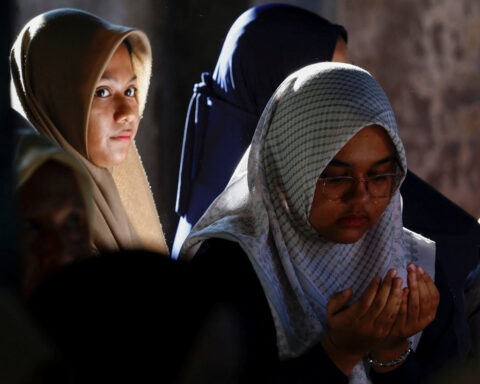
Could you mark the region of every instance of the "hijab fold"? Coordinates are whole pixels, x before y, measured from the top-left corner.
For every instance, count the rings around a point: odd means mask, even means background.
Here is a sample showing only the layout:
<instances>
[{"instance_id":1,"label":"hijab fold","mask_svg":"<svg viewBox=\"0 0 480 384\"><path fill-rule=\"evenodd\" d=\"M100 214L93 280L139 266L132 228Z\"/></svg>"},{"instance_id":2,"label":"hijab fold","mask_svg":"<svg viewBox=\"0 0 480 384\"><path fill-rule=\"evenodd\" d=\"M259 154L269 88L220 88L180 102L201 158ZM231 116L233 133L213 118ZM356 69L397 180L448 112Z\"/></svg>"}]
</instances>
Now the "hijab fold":
<instances>
[{"instance_id":1,"label":"hijab fold","mask_svg":"<svg viewBox=\"0 0 480 384\"><path fill-rule=\"evenodd\" d=\"M131 59L138 86L137 101L141 115L145 105L151 70L151 48L147 37L143 32L130 28L114 25L89 13L74 9L58 9L37 16L27 23L13 45L10 62L12 79L12 106L22 115L43 135L79 159L88 171L93 184L94 206L93 245L100 250L143 248L167 254L167 249L157 212L143 166L134 143L130 146L127 158L112 170L98 167L89 160L87 141L90 108L96 85L117 48L126 39L131 47Z\"/></svg>"},{"instance_id":2,"label":"hijab fold","mask_svg":"<svg viewBox=\"0 0 480 384\"><path fill-rule=\"evenodd\" d=\"M353 65L336 63L321 63L305 67L288 77L272 96L259 122L250 149L245 154L225 190L213 203L194 228L181 250L181 256L186 257L205 239L222 238L237 242L247 254L263 286L275 322L279 355L282 359L299 356L319 342L328 330L326 306L333 293L352 287L356 300L376 275L384 276L390 268L396 268L399 276L406 282L406 265L411 262L422 266L433 279L435 271L435 243L404 228L402 222L400 193L396 191L378 222L357 242L350 244L335 243L319 236L308 220L318 178L335 155L359 130L370 125L378 125L384 128L393 142L401 169L405 174L407 167L405 153L390 104L382 89L369 73ZM350 383L367 383L368 379L364 365L359 363L350 376ZM421 334L411 339L416 347Z\"/></svg>"}]
</instances>

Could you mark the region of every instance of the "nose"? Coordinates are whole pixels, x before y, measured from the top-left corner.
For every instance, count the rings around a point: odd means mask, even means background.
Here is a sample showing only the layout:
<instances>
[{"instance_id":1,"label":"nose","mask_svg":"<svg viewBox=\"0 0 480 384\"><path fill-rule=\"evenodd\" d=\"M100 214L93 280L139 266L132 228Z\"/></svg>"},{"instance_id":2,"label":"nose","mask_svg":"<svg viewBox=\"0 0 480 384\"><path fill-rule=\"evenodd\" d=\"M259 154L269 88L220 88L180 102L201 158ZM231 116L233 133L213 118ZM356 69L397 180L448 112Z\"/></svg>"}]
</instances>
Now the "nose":
<instances>
[{"instance_id":1,"label":"nose","mask_svg":"<svg viewBox=\"0 0 480 384\"><path fill-rule=\"evenodd\" d=\"M122 97L118 97L115 104L114 118L115 122L122 123L128 123L134 121L137 113L136 106L131 99L132 98Z\"/></svg>"},{"instance_id":2,"label":"nose","mask_svg":"<svg viewBox=\"0 0 480 384\"><path fill-rule=\"evenodd\" d=\"M48 264L52 262L52 260L61 260L69 256L69 251L66 239L62 235L61 231L54 228L44 232L42 245L38 249L40 256L42 264Z\"/></svg>"},{"instance_id":3,"label":"nose","mask_svg":"<svg viewBox=\"0 0 480 384\"><path fill-rule=\"evenodd\" d=\"M346 197L354 201L363 203L369 200L370 198L368 191L367 184L366 180L360 179L353 185L352 189L348 195Z\"/></svg>"}]
</instances>

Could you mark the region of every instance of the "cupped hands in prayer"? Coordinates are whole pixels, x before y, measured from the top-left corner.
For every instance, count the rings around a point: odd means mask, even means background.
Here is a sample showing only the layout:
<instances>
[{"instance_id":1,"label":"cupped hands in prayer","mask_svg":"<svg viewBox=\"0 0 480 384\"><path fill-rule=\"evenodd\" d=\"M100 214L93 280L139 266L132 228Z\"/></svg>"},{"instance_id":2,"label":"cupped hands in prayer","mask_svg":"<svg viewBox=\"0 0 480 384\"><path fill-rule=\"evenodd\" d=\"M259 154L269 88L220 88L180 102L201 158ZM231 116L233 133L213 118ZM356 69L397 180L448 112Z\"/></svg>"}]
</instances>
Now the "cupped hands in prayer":
<instances>
[{"instance_id":1,"label":"cupped hands in prayer","mask_svg":"<svg viewBox=\"0 0 480 384\"><path fill-rule=\"evenodd\" d=\"M388 361L396 359L408 349L408 338L422 330L434 320L439 302L439 293L434 283L428 274L420 267L410 263L407 267L407 287L402 288L403 281L394 269L389 270L383 280L378 276L374 278L356 301L348 305L353 293L351 288L335 293L331 298L327 306L327 314L330 326L328 334L322 341L323 347L332 360L342 372L348 375L356 364L368 353L373 358L378 361ZM373 367L376 371L385 372L398 368L399 364L392 367Z\"/></svg>"}]
</instances>

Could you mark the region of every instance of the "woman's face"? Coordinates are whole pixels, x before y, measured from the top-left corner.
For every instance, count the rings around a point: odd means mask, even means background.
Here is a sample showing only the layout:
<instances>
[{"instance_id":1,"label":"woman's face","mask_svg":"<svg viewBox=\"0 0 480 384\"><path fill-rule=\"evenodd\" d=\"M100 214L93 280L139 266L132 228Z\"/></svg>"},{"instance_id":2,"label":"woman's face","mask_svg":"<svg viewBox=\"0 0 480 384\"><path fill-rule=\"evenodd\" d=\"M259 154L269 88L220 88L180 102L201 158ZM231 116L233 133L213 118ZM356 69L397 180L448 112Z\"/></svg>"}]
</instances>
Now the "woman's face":
<instances>
[{"instance_id":1,"label":"woman's face","mask_svg":"<svg viewBox=\"0 0 480 384\"><path fill-rule=\"evenodd\" d=\"M89 158L91 162L100 167L109 168L119 164L126 158L129 147L134 139L137 132L139 121L139 111L137 101L135 96L137 84L131 61L130 55L125 45L121 44L113 55L97 85L92 103L88 124L87 142Z\"/></svg>"},{"instance_id":2,"label":"woman's face","mask_svg":"<svg viewBox=\"0 0 480 384\"><path fill-rule=\"evenodd\" d=\"M22 282L24 293L28 295L42 282L54 272L72 261L86 257L89 253L90 239L86 208L75 177L71 169L56 162L48 161L37 169L34 173L19 190L19 197L21 222L22 274Z\"/></svg>"},{"instance_id":3,"label":"woman's face","mask_svg":"<svg viewBox=\"0 0 480 384\"><path fill-rule=\"evenodd\" d=\"M388 205L390 197L373 198L369 195L365 182L359 182L353 185L351 189L337 200L330 200L324 195L322 182L318 180L309 218L312 225L323 238L338 243L353 243L357 241L370 229L375 225ZM396 168L395 157L396 153L392 142L386 131L381 127L373 125L362 129L340 150L326 168L320 177L332 177L349 176L359 179L389 173L394 173Z\"/></svg>"}]
</instances>

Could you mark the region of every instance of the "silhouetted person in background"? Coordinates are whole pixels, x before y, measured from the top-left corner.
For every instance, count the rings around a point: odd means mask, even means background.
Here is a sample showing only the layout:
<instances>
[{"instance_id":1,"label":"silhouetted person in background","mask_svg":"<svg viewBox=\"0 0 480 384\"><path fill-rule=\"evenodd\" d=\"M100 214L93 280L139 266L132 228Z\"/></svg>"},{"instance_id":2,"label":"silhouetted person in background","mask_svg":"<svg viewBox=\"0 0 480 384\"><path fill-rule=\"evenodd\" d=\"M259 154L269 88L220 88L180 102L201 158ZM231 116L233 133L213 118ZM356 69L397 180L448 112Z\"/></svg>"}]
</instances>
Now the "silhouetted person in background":
<instances>
[{"instance_id":1,"label":"silhouetted person in background","mask_svg":"<svg viewBox=\"0 0 480 384\"><path fill-rule=\"evenodd\" d=\"M346 50L347 34L343 27L332 23L309 11L287 4L272 4L252 8L245 12L234 22L227 35L213 74L207 73L202 74L202 82L195 85L187 114L184 137L176 207L180 219L171 254L175 259L186 236L211 203L225 187L241 157L249 145L260 116L270 97L278 86L288 75L306 65L324 61L349 61Z\"/></svg>"},{"instance_id":2,"label":"silhouetted person in background","mask_svg":"<svg viewBox=\"0 0 480 384\"><path fill-rule=\"evenodd\" d=\"M93 200L90 178L85 168L77 159L52 143L45 137L34 134L21 135L16 154L16 182L19 230L19 253L21 257L21 280L22 290L25 295L30 295L38 285L50 276L54 271L75 260L87 257L92 253L93 246L90 235L93 222L92 212Z\"/></svg>"}]
</instances>

